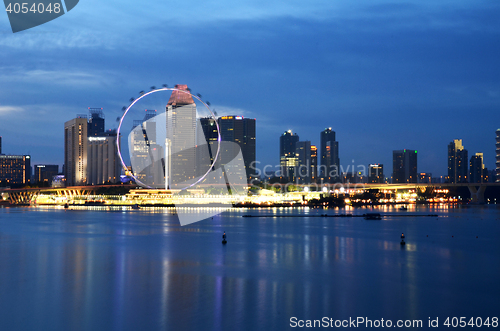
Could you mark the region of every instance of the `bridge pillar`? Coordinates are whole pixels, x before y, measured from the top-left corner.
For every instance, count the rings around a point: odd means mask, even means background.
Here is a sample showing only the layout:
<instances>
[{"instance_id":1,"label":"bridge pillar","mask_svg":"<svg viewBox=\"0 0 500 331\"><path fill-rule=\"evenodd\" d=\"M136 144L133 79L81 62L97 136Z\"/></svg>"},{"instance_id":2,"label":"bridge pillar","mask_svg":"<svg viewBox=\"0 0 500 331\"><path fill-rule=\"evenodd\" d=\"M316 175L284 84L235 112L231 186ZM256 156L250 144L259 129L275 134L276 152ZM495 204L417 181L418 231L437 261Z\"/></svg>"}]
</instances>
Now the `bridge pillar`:
<instances>
[{"instance_id":1,"label":"bridge pillar","mask_svg":"<svg viewBox=\"0 0 500 331\"><path fill-rule=\"evenodd\" d=\"M487 186L481 185L477 186L468 186L471 196L471 203L476 204L484 204L485 202L484 194L486 187Z\"/></svg>"}]
</instances>

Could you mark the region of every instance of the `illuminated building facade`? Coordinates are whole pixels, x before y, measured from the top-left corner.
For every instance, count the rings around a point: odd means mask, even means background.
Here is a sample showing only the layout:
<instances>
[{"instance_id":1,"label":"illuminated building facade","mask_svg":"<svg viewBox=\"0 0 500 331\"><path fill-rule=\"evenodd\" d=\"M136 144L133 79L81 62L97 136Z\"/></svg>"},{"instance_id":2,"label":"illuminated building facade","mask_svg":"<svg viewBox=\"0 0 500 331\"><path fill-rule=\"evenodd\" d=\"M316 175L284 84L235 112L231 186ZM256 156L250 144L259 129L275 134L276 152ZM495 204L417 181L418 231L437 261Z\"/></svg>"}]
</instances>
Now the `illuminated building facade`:
<instances>
[{"instance_id":1,"label":"illuminated building facade","mask_svg":"<svg viewBox=\"0 0 500 331\"><path fill-rule=\"evenodd\" d=\"M468 178L468 151L463 147L461 139L456 139L448 145L448 183L463 183L467 182Z\"/></svg>"},{"instance_id":2,"label":"illuminated building facade","mask_svg":"<svg viewBox=\"0 0 500 331\"><path fill-rule=\"evenodd\" d=\"M66 184L69 186L87 185L87 166L88 138L87 133L88 125L86 116L78 116L78 117L64 123L64 143L65 147L64 158L64 173L66 180Z\"/></svg>"},{"instance_id":3,"label":"illuminated building facade","mask_svg":"<svg viewBox=\"0 0 500 331\"><path fill-rule=\"evenodd\" d=\"M238 144L241 150L244 162L246 175L247 175L247 182L256 177L255 161L256 161L256 119L245 118L241 116L223 116L218 119L221 135L221 140ZM234 155L235 151L227 151L230 155Z\"/></svg>"},{"instance_id":4,"label":"illuminated building facade","mask_svg":"<svg viewBox=\"0 0 500 331\"><path fill-rule=\"evenodd\" d=\"M403 150L397 150L393 151L393 176L392 183L417 183L417 150L411 150L405 149Z\"/></svg>"},{"instance_id":5,"label":"illuminated building facade","mask_svg":"<svg viewBox=\"0 0 500 331\"><path fill-rule=\"evenodd\" d=\"M169 157L167 161L169 165L166 168L169 183L173 189L179 186L184 187L186 182L195 178L196 172L196 106L189 92L187 85L177 85L174 88L181 90L185 90L185 92L174 90L171 95L166 108L167 143L168 149L167 153Z\"/></svg>"},{"instance_id":6,"label":"illuminated building facade","mask_svg":"<svg viewBox=\"0 0 500 331\"><path fill-rule=\"evenodd\" d=\"M0 155L0 183L2 186L19 185L24 185L29 183L31 176L31 159L29 155Z\"/></svg>"},{"instance_id":7,"label":"illuminated building facade","mask_svg":"<svg viewBox=\"0 0 500 331\"><path fill-rule=\"evenodd\" d=\"M340 169L339 150L339 146L336 140L336 133L331 128L327 128L320 133L321 150L321 154L320 175L324 182L331 183L340 182Z\"/></svg>"},{"instance_id":8,"label":"illuminated building facade","mask_svg":"<svg viewBox=\"0 0 500 331\"><path fill-rule=\"evenodd\" d=\"M120 181L121 167L118 156L117 143L117 137L116 132L110 132L105 134L101 133L101 136L96 136L88 137L88 171L87 182L91 185L99 185L107 183L117 183Z\"/></svg>"},{"instance_id":9,"label":"illuminated building facade","mask_svg":"<svg viewBox=\"0 0 500 331\"><path fill-rule=\"evenodd\" d=\"M300 184L307 184L311 183L312 179L311 168L311 141L298 141L296 144L296 153L297 162L296 177L296 181Z\"/></svg>"},{"instance_id":10,"label":"illuminated building facade","mask_svg":"<svg viewBox=\"0 0 500 331\"><path fill-rule=\"evenodd\" d=\"M298 165L298 160L296 156L296 144L299 140L299 136L291 131L293 130L289 130L280 135L280 169L282 181L287 182L294 182L296 178L295 177L296 169L295 169Z\"/></svg>"},{"instance_id":11,"label":"illuminated building facade","mask_svg":"<svg viewBox=\"0 0 500 331\"><path fill-rule=\"evenodd\" d=\"M472 156L470 160L469 173L469 182L472 183L487 183L488 181L488 172L487 168L485 168L483 160L483 153L476 153L476 154Z\"/></svg>"},{"instance_id":12,"label":"illuminated building facade","mask_svg":"<svg viewBox=\"0 0 500 331\"><path fill-rule=\"evenodd\" d=\"M158 143L157 130L157 123L154 119L157 115L157 110L146 109L144 118L141 120L135 120L133 124L133 128L129 137L132 150L134 155L133 160L132 169L135 177L143 183L156 188L165 188L165 163L161 161L165 156L163 147Z\"/></svg>"},{"instance_id":13,"label":"illuminated building facade","mask_svg":"<svg viewBox=\"0 0 500 331\"><path fill-rule=\"evenodd\" d=\"M88 122L88 137L97 136L98 136L105 131L105 122L104 115L102 109L103 108L88 108L90 113L89 119Z\"/></svg>"},{"instance_id":14,"label":"illuminated building facade","mask_svg":"<svg viewBox=\"0 0 500 331\"><path fill-rule=\"evenodd\" d=\"M500 129L497 129L496 132L496 182L500 182Z\"/></svg>"},{"instance_id":15,"label":"illuminated building facade","mask_svg":"<svg viewBox=\"0 0 500 331\"><path fill-rule=\"evenodd\" d=\"M47 183L50 185L52 184L52 180L54 176L56 176L59 172L59 166L57 165L45 165L37 164L39 165L34 165L34 182L37 183Z\"/></svg>"},{"instance_id":16,"label":"illuminated building facade","mask_svg":"<svg viewBox=\"0 0 500 331\"><path fill-rule=\"evenodd\" d=\"M210 117L207 117L199 119L200 128L197 129L196 164L196 174L198 177L204 175L212 164L216 156L217 150L218 138L217 123L215 119Z\"/></svg>"},{"instance_id":17,"label":"illuminated building facade","mask_svg":"<svg viewBox=\"0 0 500 331\"><path fill-rule=\"evenodd\" d=\"M368 182L371 183L384 183L385 177L384 179L383 164L371 164L369 165Z\"/></svg>"},{"instance_id":18,"label":"illuminated building facade","mask_svg":"<svg viewBox=\"0 0 500 331\"><path fill-rule=\"evenodd\" d=\"M311 179L311 183L315 183L317 182L318 172L318 151L317 146L313 145L311 145L311 162L310 169Z\"/></svg>"}]
</instances>

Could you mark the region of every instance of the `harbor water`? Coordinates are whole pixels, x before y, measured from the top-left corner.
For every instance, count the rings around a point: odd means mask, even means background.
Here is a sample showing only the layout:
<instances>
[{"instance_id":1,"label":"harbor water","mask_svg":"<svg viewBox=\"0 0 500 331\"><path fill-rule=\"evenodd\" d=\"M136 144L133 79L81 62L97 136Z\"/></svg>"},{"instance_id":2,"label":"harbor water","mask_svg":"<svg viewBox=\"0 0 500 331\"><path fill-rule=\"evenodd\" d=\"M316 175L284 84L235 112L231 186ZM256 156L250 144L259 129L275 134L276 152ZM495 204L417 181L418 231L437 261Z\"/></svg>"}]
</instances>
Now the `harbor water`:
<instances>
[{"instance_id":1,"label":"harbor water","mask_svg":"<svg viewBox=\"0 0 500 331\"><path fill-rule=\"evenodd\" d=\"M429 319L439 318L440 328L447 317L486 318L500 317L500 209L497 205L477 206L409 207L406 212L390 207L367 209L236 209L182 228L173 209L143 209L137 210L103 207L72 209L42 207L0 208L0 330L292 330L291 320L319 320L327 317L337 321L361 317L374 320L423 320L423 328L427 328ZM389 216L372 221L359 217L320 217L326 215L350 214L359 215L374 211ZM223 231L227 234L227 245L221 243ZM399 244L404 232L406 245Z\"/></svg>"}]
</instances>

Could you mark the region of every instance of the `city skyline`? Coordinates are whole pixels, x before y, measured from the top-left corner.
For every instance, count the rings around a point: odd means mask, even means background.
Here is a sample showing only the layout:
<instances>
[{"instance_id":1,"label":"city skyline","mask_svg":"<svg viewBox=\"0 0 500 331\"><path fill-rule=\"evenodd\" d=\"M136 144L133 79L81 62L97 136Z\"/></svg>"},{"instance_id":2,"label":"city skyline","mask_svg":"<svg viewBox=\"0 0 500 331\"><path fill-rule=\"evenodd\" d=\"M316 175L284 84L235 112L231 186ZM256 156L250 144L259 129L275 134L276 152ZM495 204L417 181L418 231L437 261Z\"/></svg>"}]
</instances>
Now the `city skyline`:
<instances>
[{"instance_id":1,"label":"city skyline","mask_svg":"<svg viewBox=\"0 0 500 331\"><path fill-rule=\"evenodd\" d=\"M279 146L266 144L279 133L291 129L313 145L320 146L319 131L332 126L341 145L340 164L392 163L392 150L408 148L420 151L419 169L437 176L446 176L446 144L455 139L462 139L470 153L483 153L485 167L495 169L494 131L500 127L500 65L497 60L500 5L489 0L471 3L442 1L430 3L414 1L399 5L388 1L360 1L355 4L332 3L328 1L269 3L264 11L257 3L237 3L204 4L200 10L195 3L155 4L155 10L138 13L134 2L123 1L119 11L112 10L96 13L94 8L110 9L110 5L89 0L72 10L71 14L30 30L12 34L6 15L0 21L2 67L0 71L0 129L6 154L30 154L39 163L63 164L61 136L58 131L63 122L90 106L101 106L111 119L117 118L129 99L152 86L186 84L209 100L219 115L239 115L259 119L257 130L257 159L265 164L275 164ZM108 130L116 124L108 122ZM146 1L145 8L154 3Z\"/></svg>"},{"instance_id":2,"label":"city skyline","mask_svg":"<svg viewBox=\"0 0 500 331\"><path fill-rule=\"evenodd\" d=\"M468 150L464 148L462 143L462 139L454 139L448 146L448 176L438 175L431 176L440 182L469 182L469 175L472 171L472 158L470 161L468 155ZM101 130L105 129L104 114L101 108L94 108L88 107L89 115L80 114L74 119L68 122L74 121L80 119L88 119L88 123L87 127L88 133L84 133L90 137L99 135ZM294 138L293 142L290 142L290 146L288 154L292 153L295 159L295 147L296 143L299 144L299 137L297 133L293 133L290 129L280 136L280 149L283 150L283 138L289 135ZM459 179L450 179L450 173L452 177L455 176L457 165L452 165L456 157L453 155L462 155L459 153L465 153L464 155L459 157L460 164L464 164L459 169L463 168L462 170L458 170L466 177L463 180L460 176ZM475 153L476 156L480 154L481 162L481 166L485 171L486 180L491 170L494 175L497 168L496 164L490 169L487 168L484 162L484 153ZM320 133L321 136L325 136L325 132L333 135L333 140L337 146L335 149L338 154L338 143L335 139L335 133L331 128L327 128ZM367 165L360 164L362 165L357 164L357 166L363 166L365 170L364 177L370 177L370 168L372 164L371 163ZM238 119L244 119L242 116L235 115L231 116L219 116L217 120L224 120L237 118ZM258 168L261 173L265 176L269 177L274 171L263 173L262 170L262 162L257 159ZM254 151L252 155L252 161L245 161L246 168L251 170L256 169L251 167L251 163L253 162L255 155ZM319 159L316 171L318 172L318 178L321 178L321 165L319 161L322 157L323 153L319 154L320 159ZM339 175L352 172L352 169L348 171L344 171L346 168L341 165L338 167L339 171ZM498 133L500 129L498 129L494 132L497 134L496 142L495 146L497 147L495 157L498 158ZM312 145L310 140L306 140L304 141L300 141L300 143L309 143L309 149L313 148L317 150L316 146ZM386 177L390 183L393 179L392 178L393 173L389 174L385 174L385 179ZM256 128L255 123L255 119L253 119L253 127L252 129L254 133ZM149 115L146 113L144 120L155 115ZM143 122L139 120L134 120L134 125L134 126L139 125L135 123ZM31 176L34 176L35 172L35 169L33 165ZM9 155L29 155L27 154L6 154ZM65 163L61 164L61 169L65 169L64 168ZM418 169L418 173L424 174L422 170ZM207 118L202 117L197 120L200 121ZM235 142L241 145L241 142L236 139ZM256 138L253 138L253 144L255 145ZM151 112L156 112L156 110L145 110ZM433 174L429 172L425 172L425 174L431 175ZM396 156L393 155L393 164L395 165L394 157ZM93 130L96 132L91 132L92 128L98 128ZM296 161L299 162L294 166L298 167L300 162ZM275 167L279 168L279 164L276 164ZM473 182L477 182L477 179L474 179ZM35 162L39 164L42 164L42 162ZM397 152L394 149L393 154ZM413 150L411 151L417 153L417 151ZM281 167L283 166L283 162L281 162ZM65 126L69 123L66 121ZM0 143L2 138L0 135ZM245 121L250 119L245 118ZM249 178L252 177L249 173ZM107 130L111 132L114 130ZM469 166L469 162L471 163L471 166ZM279 152L283 154L283 151ZM44 164L50 164L49 162ZM394 165L392 170L394 171ZM295 178L292 180L295 181ZM169 107L167 104L167 108ZM402 150L399 152L403 152ZM481 170L481 174L483 173Z\"/></svg>"}]
</instances>

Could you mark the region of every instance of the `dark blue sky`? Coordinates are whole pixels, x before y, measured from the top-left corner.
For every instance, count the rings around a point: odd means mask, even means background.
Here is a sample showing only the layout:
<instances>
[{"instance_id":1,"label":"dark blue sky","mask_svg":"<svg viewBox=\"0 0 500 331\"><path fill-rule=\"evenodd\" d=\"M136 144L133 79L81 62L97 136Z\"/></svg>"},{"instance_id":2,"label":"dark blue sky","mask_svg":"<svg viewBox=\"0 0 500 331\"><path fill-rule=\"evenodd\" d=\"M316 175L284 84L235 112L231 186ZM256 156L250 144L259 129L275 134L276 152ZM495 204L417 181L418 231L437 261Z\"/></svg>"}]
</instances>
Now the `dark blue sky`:
<instances>
[{"instance_id":1,"label":"dark blue sky","mask_svg":"<svg viewBox=\"0 0 500 331\"><path fill-rule=\"evenodd\" d=\"M0 16L0 134L3 138L3 153L32 155L34 163L63 163L63 123L91 107L104 107L108 129L116 126L115 119L129 99L152 86L186 84L210 101L219 114L243 115L257 119L257 159L266 164L277 164L280 133L291 128L301 138L319 146L319 132L328 126L337 132L341 165L383 163L388 176L392 169L392 150L405 148L419 150L419 172L432 172L434 176L446 175L447 144L454 139L462 139L470 155L483 151L487 168L494 169L495 131L500 125L500 6L499 1L414 1L400 2L365 0L361 1L207 1L193 2L123 1L110 3L92 0L82 0L71 12L47 24L14 34L10 30L6 13Z\"/></svg>"}]
</instances>

